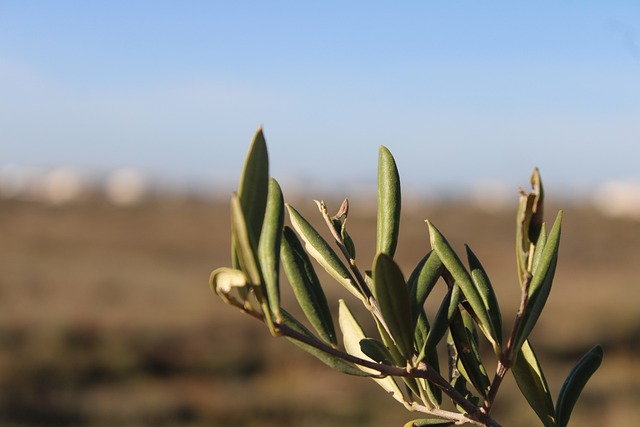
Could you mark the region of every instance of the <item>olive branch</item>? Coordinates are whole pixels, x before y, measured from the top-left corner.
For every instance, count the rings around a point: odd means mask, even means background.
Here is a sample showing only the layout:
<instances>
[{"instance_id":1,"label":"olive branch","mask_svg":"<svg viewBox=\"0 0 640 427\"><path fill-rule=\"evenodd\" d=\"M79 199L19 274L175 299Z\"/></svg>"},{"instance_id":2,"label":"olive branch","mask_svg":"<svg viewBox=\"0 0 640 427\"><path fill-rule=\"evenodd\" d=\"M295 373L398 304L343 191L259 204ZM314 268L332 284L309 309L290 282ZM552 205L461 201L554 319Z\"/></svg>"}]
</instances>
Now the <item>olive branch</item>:
<instances>
[{"instance_id":1,"label":"olive branch","mask_svg":"<svg viewBox=\"0 0 640 427\"><path fill-rule=\"evenodd\" d=\"M409 422L405 426L441 426L466 424L499 427L491 412L503 380L510 370L522 393L545 427L566 427L575 404L587 381L601 364L603 353L601 346L594 346L579 360L566 379L554 404L542 369L529 338L550 293L557 263L563 212L558 213L548 233L544 218L544 190L538 169L531 176L532 192L521 191L517 216L516 251L521 300L510 331L506 332L497 298L486 271L472 250L466 245L467 267L435 225L426 220L431 247L406 279L394 258L399 232L401 205L400 180L395 160L387 148L379 147L376 252L371 271L361 271L356 261L356 247L347 230L349 203L347 198L332 217L323 201L316 203L339 255L325 239L293 206L286 204L279 183L269 176L268 155L263 132L260 128L256 133L247 156L238 191L231 198L232 267L217 268L211 275L210 287L223 301L264 323L274 337L285 337L332 368L347 374L370 377L408 410L424 413L426 417ZM314 268L313 260L368 310L377 328L378 336L367 336L344 300L338 302L338 326L342 339L340 343L326 296ZM286 276L311 330L280 305L281 269ZM496 370L491 379L479 350L481 337L488 342L496 359ZM439 282L447 289L436 313L425 313L425 303ZM442 373L437 349L445 345L448 351L447 370ZM291 226L285 225L285 211L288 215ZM445 407L444 396L452 402Z\"/></svg>"}]
</instances>

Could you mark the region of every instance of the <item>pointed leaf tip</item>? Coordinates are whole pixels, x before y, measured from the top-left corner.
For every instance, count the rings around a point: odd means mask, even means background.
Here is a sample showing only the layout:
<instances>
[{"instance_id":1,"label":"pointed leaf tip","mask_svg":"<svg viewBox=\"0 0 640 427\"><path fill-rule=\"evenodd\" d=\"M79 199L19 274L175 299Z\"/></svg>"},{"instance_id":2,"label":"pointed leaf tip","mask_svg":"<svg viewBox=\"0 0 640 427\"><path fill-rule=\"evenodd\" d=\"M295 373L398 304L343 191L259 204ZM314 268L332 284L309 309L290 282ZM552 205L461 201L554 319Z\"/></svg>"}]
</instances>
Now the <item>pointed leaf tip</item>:
<instances>
[{"instance_id":1,"label":"pointed leaf tip","mask_svg":"<svg viewBox=\"0 0 640 427\"><path fill-rule=\"evenodd\" d=\"M565 381L561 389L556 406L556 418L558 427L566 427L568 423L573 409L584 387L588 381L601 365L603 357L603 348L598 344L585 354L577 363Z\"/></svg>"},{"instance_id":2,"label":"pointed leaf tip","mask_svg":"<svg viewBox=\"0 0 640 427\"><path fill-rule=\"evenodd\" d=\"M248 232L257 243L259 237L261 233L267 202L269 175L269 162L266 143L261 127L255 134L246 157L237 193L240 205L244 214ZM237 250L236 244L232 242L232 260L234 269L238 267Z\"/></svg>"}]
</instances>

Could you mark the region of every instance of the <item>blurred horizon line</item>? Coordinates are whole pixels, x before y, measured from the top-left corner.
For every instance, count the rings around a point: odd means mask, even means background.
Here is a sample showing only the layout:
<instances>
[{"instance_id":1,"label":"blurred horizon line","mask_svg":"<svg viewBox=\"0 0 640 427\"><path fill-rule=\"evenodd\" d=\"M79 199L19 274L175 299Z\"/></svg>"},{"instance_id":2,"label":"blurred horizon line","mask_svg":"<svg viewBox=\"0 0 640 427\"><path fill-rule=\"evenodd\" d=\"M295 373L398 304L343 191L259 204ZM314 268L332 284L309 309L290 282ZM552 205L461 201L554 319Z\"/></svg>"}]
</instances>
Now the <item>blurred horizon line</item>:
<instances>
[{"instance_id":1,"label":"blurred horizon line","mask_svg":"<svg viewBox=\"0 0 640 427\"><path fill-rule=\"evenodd\" d=\"M92 197L99 197L114 205L126 206L140 203L147 199L160 197L189 198L218 202L226 200L237 187L239 176L231 178L216 176L202 178L181 179L160 174L147 173L139 169L127 167L104 171L89 171L66 166L45 168L24 167L11 164L0 164L0 199L11 199L38 202L55 205L71 203ZM608 180L592 188L555 188L551 194L547 193L547 198L591 205L606 216L640 220L640 179ZM485 210L498 211L510 208L517 203L519 188L512 188L507 182L494 179L478 181L474 186L453 185L447 188L427 188L410 184L403 184L403 200L408 201L467 202ZM341 186L331 182L325 183L303 177L290 175L279 181L287 197L298 199L308 196L314 198L341 199L345 197L362 202L371 202L376 196L376 180L358 181Z\"/></svg>"}]
</instances>

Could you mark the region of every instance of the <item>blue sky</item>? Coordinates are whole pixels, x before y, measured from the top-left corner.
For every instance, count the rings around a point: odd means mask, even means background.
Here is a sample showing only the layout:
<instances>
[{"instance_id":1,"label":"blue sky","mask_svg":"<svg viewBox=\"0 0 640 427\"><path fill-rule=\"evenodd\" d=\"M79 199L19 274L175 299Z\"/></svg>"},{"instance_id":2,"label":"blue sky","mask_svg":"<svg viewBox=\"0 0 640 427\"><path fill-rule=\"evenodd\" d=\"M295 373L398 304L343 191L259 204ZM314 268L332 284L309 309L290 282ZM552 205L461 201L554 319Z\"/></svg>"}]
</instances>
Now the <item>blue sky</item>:
<instances>
[{"instance_id":1,"label":"blue sky","mask_svg":"<svg viewBox=\"0 0 640 427\"><path fill-rule=\"evenodd\" d=\"M527 2L463 1L364 2L352 1L299 2L289 1L34 1L0 0L0 163L34 167L69 166L100 171L130 166L170 178L235 182L251 138L258 125L263 125L269 146L273 175L284 180L324 181L335 188L375 181L378 145L386 145L395 155L404 184L415 188L434 189L464 188L492 179L514 187L526 185L532 168L539 165L547 187L586 189L607 180L640 178L640 1L549 1Z\"/></svg>"}]
</instances>

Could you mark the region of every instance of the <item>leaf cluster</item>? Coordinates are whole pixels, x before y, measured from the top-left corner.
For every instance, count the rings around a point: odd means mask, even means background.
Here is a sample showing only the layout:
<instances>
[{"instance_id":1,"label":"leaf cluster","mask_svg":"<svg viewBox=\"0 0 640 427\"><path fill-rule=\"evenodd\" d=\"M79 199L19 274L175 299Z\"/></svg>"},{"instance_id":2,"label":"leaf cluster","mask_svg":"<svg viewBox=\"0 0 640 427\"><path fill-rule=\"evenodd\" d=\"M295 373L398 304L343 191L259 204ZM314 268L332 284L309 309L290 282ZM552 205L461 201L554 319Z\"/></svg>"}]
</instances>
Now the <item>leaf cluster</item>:
<instances>
[{"instance_id":1,"label":"leaf cluster","mask_svg":"<svg viewBox=\"0 0 640 427\"><path fill-rule=\"evenodd\" d=\"M225 302L264 322L273 336L284 336L331 367L347 374L370 377L407 409L424 413L428 417L410 422L406 426L470 424L481 426L499 426L491 411L503 379L510 370L524 396L545 427L565 427L581 391L602 360L601 346L593 347L572 369L554 403L538 359L529 338L550 294L557 263L561 232L562 212L558 213L548 233L544 220L544 192L537 168L531 178L532 192L521 191L516 234L516 252L521 298L516 317L507 335L498 300L487 273L470 247L465 247L466 265L435 225L426 220L431 246L407 278L394 259L400 227L401 201L400 179L395 160L387 148L379 147L376 254L370 271L361 271L356 260L356 247L348 232L349 204L347 198L334 216L330 215L324 202L317 201L319 212L327 226L329 241L291 205L285 203L279 183L269 176L268 154L263 132L258 129L246 159L238 191L231 198L232 268L218 268L211 274L210 287ZM345 300L338 301L337 327L315 268L315 264L322 268L368 310L378 332L373 336L367 335ZM280 304L281 271L285 275L304 315L303 321L297 319ZM445 294L436 313L426 313L425 303L436 286L444 286ZM491 346L495 359L488 365L480 351L483 340ZM446 371L441 366L439 348L447 348ZM284 225L287 214L291 225ZM486 367L497 366L493 373Z\"/></svg>"}]
</instances>

